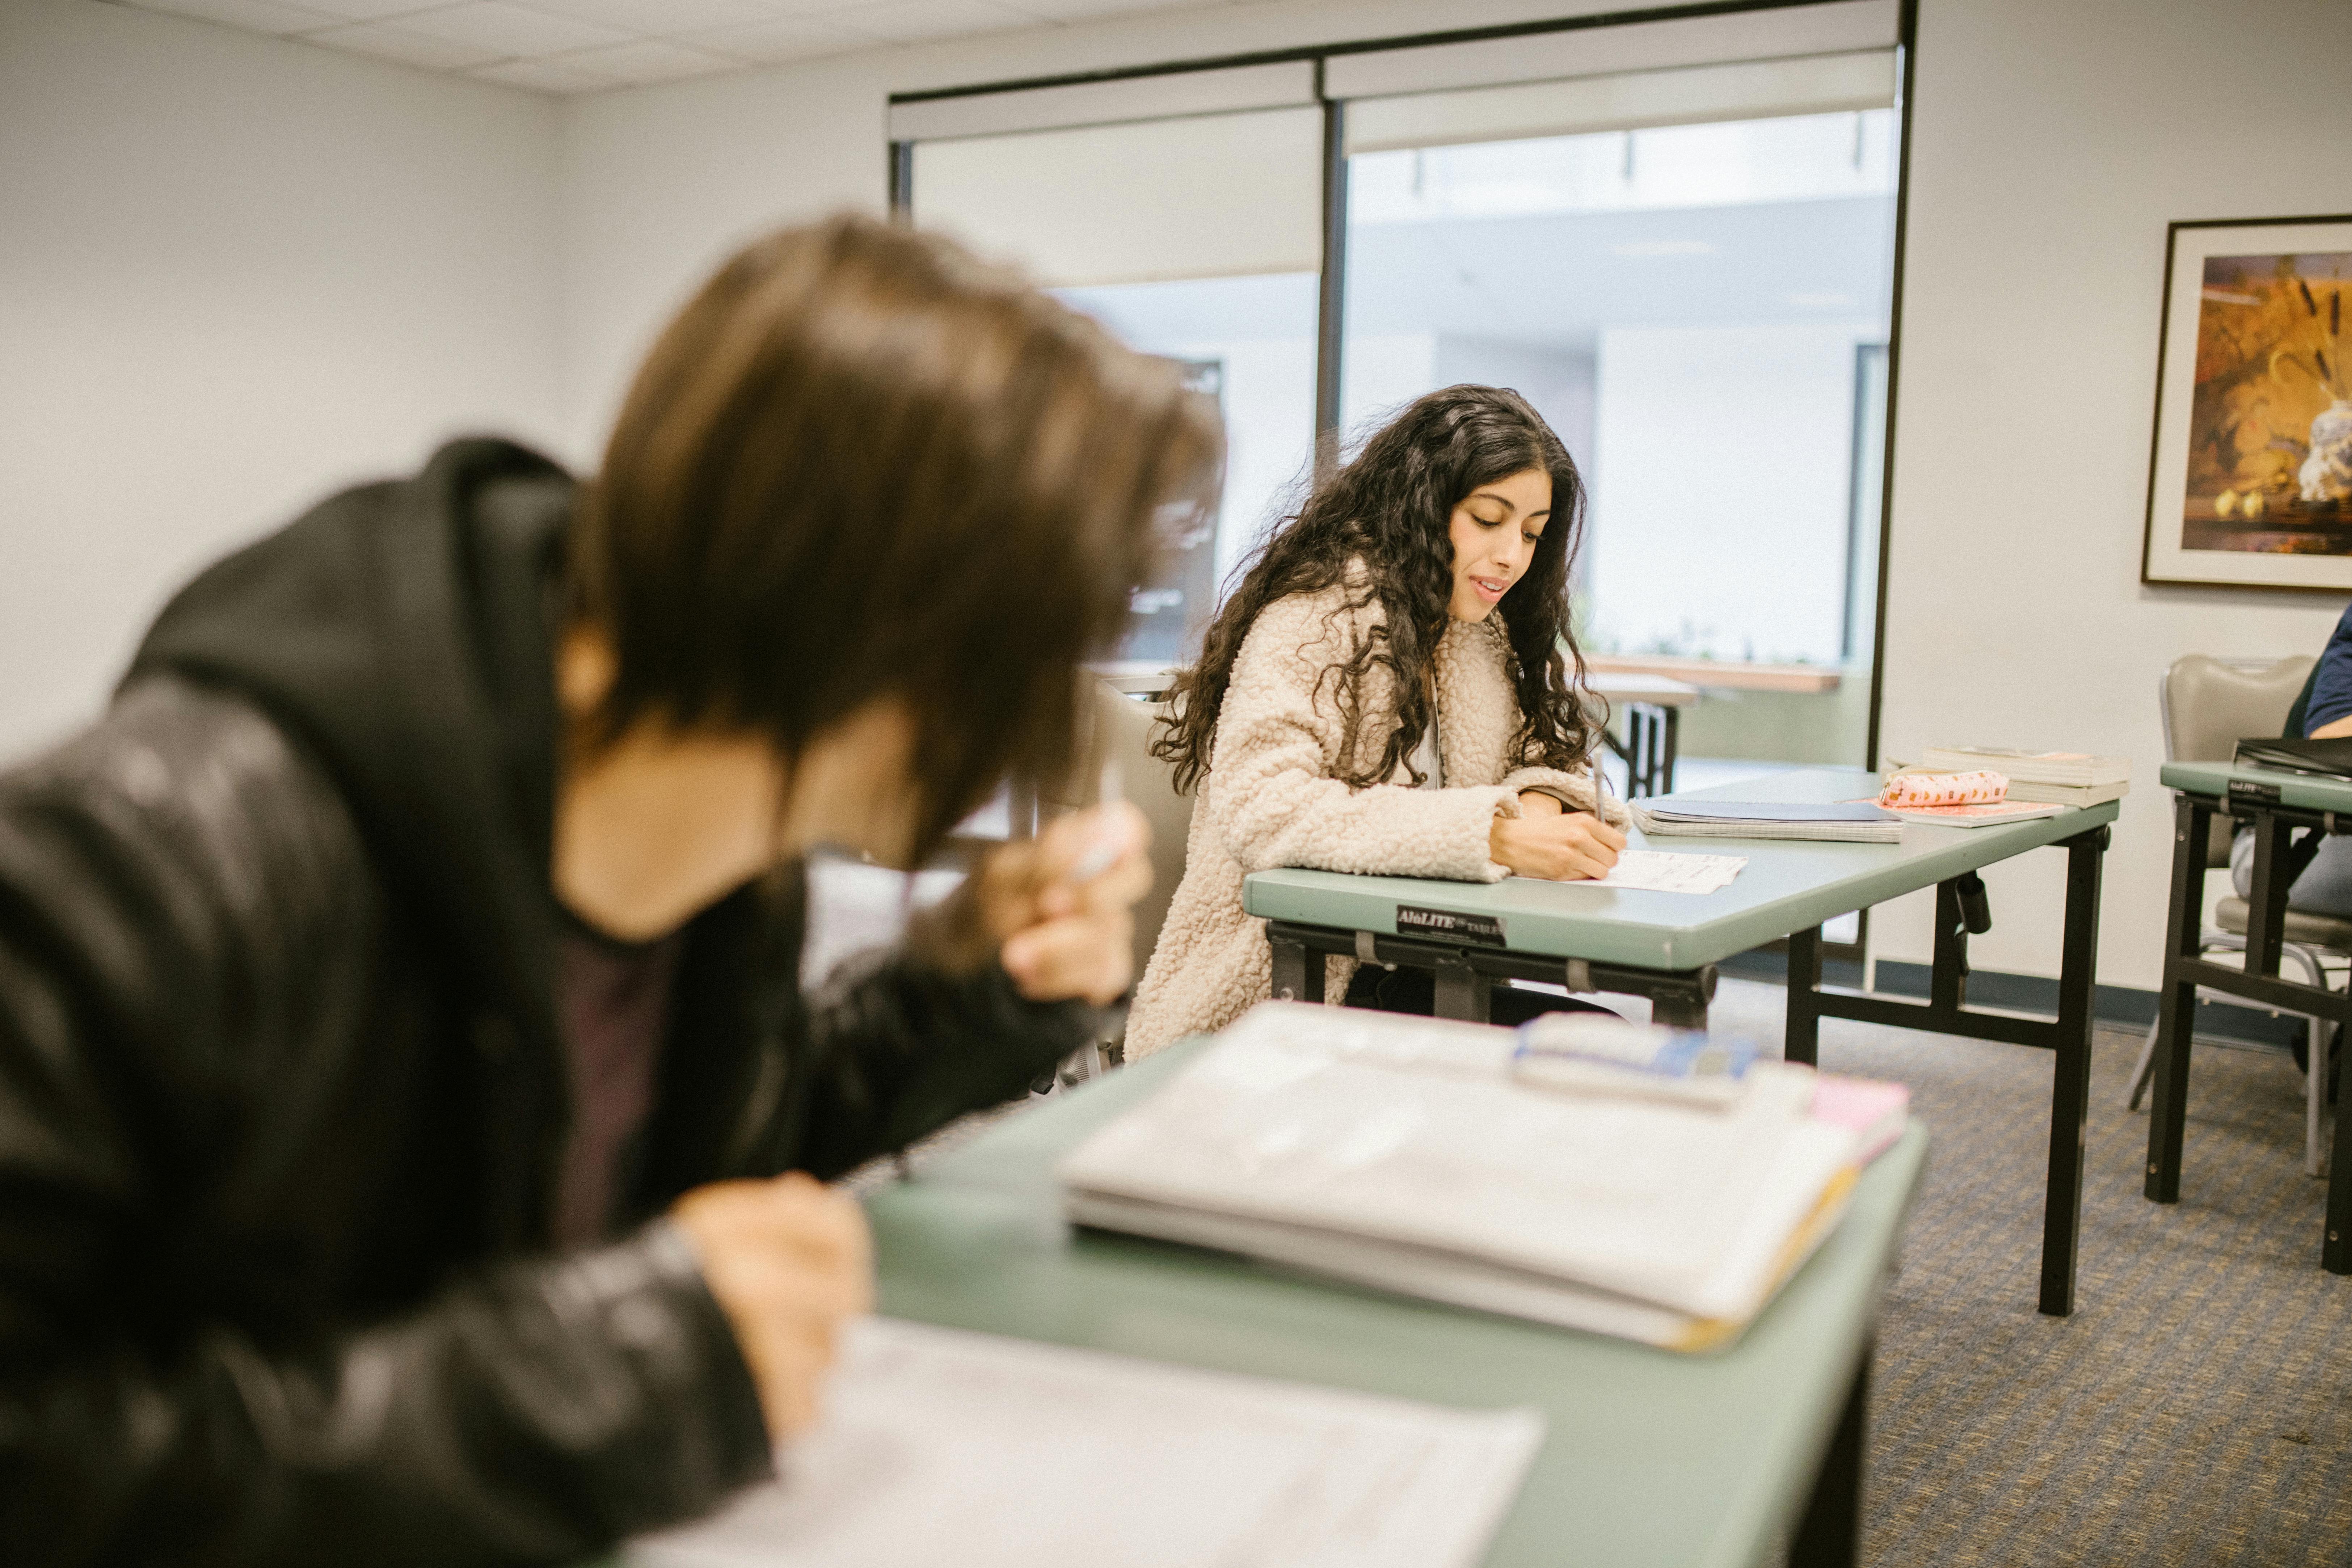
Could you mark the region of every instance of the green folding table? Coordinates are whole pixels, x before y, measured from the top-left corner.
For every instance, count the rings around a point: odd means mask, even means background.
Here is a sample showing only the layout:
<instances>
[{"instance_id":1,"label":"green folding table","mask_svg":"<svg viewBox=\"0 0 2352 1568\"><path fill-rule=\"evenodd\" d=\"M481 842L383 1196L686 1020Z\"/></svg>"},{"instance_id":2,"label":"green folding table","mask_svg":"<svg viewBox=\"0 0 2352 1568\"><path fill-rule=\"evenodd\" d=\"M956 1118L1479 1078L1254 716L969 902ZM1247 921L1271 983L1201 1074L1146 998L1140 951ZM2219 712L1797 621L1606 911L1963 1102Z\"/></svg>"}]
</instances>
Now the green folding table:
<instances>
[{"instance_id":1,"label":"green folding table","mask_svg":"<svg viewBox=\"0 0 2352 1568\"><path fill-rule=\"evenodd\" d=\"M1496 980L1517 978L1649 997L1659 1022L1704 1027L1721 960L1783 938L1789 942L1787 1056L1815 1062L1821 1017L1833 1016L2050 1049L2055 1054L2039 1310L2053 1316L2072 1312L2079 1226L2102 858L2117 803L1978 829L1906 825L1899 845L1633 836L1633 847L1746 857L1748 863L1729 887L1706 895L1643 891L1517 878L1489 884L1353 875L1293 868L1261 871L1244 879L1244 910L1266 920L1276 996L1322 1001L1325 953L1433 970L1439 1015L1483 1022ZM1988 928L1979 868L2051 845L2069 855L2056 1019L1966 1005L1968 933ZM1931 886L1937 889L1930 999L1914 1003L1821 984L1820 926L1827 920ZM1815 768L1691 794L1725 799L1836 803L1875 795L1880 776L1860 770Z\"/></svg>"},{"instance_id":2,"label":"green folding table","mask_svg":"<svg viewBox=\"0 0 2352 1568\"><path fill-rule=\"evenodd\" d=\"M923 1173L867 1200L877 1248L879 1310L890 1316L1228 1371L1468 1407L1536 1406L1548 1435L1486 1561L1492 1566L1753 1565L1787 1539L1792 1564L1853 1563L1858 1534L1869 1357L1883 1282L1926 1157L1927 1133L1916 1125L1864 1172L1843 1221L1738 1343L1716 1354L1685 1355L1535 1323L1404 1300L1261 1267L1229 1255L1069 1227L1062 1217L1051 1164L1096 1127L1150 1092L1206 1042L1194 1040L1097 1080L1009 1121ZM1069 1477L1041 1477L1034 1507L1044 1512ZM1077 1485L1118 1488L1119 1476L1083 1476Z\"/></svg>"},{"instance_id":3,"label":"green folding table","mask_svg":"<svg viewBox=\"0 0 2352 1568\"><path fill-rule=\"evenodd\" d=\"M2175 791L2176 828L2145 1192L2148 1199L2171 1205L2179 1199L2190 1041L2198 987L2242 997L2259 1005L2335 1020L2352 1039L2352 994L2290 981L2281 974L2287 893L2327 835L2352 831L2352 784L2218 763L2173 763L2162 767L2161 783ZM2242 970L2205 960L2201 942L2206 857L2210 821L2217 813L2247 821L2255 837ZM2322 1250L2322 1267L2336 1274L2352 1273L2352 1158L2347 1158L2339 1131L2330 1180Z\"/></svg>"}]
</instances>

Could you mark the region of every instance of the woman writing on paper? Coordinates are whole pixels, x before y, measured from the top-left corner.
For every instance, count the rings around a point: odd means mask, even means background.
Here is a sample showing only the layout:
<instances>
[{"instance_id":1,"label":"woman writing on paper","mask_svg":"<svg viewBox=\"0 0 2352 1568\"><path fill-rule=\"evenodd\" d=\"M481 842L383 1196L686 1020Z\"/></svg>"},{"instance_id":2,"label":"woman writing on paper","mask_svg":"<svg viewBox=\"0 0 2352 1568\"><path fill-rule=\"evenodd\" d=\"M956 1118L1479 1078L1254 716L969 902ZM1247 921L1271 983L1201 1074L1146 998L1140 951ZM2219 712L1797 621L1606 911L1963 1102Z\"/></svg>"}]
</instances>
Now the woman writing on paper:
<instances>
[{"instance_id":1,"label":"woman writing on paper","mask_svg":"<svg viewBox=\"0 0 2352 1568\"><path fill-rule=\"evenodd\" d=\"M1247 872L1277 867L1491 881L1514 874L1570 880L1605 876L1624 843L1622 806L1596 806L1591 729L1580 701L1581 661L1570 634L1566 588L1584 496L1580 476L1560 440L1517 392L1457 384L1410 405L1276 530L1206 635L1201 658L1181 676L1156 752L1196 796L1185 871L1132 1008L1126 1039L1131 1058L1226 1023L1270 993L1270 958L1262 922L1244 913L1241 884ZM1332 961L1331 984L1352 1005L1429 1013L1431 977ZM1507 1023L1559 999L1498 990L1494 1017Z\"/></svg>"}]
</instances>

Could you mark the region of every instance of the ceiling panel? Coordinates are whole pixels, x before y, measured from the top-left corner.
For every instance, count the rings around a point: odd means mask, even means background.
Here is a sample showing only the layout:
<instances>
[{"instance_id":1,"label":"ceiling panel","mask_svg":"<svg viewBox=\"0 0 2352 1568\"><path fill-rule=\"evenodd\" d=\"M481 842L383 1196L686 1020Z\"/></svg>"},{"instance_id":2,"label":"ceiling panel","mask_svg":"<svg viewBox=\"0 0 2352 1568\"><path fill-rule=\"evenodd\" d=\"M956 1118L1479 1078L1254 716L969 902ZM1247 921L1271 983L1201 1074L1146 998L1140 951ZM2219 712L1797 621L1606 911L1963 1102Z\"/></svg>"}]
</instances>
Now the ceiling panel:
<instances>
[{"instance_id":1,"label":"ceiling panel","mask_svg":"<svg viewBox=\"0 0 2352 1568\"><path fill-rule=\"evenodd\" d=\"M1213 9L1250 0L106 0L111 3L232 26L435 71L465 74L549 93L581 93L864 50L908 47L947 38L1081 24L1150 11Z\"/></svg>"}]
</instances>

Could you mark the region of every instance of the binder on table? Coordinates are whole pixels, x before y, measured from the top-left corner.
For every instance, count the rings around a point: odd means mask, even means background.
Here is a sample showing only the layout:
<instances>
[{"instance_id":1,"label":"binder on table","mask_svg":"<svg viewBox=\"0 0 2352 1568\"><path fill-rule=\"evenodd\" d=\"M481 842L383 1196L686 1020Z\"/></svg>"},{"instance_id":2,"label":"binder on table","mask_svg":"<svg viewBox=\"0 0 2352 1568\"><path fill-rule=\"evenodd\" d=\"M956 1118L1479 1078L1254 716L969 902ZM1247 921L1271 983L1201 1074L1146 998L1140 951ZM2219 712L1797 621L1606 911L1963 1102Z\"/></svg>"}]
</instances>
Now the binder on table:
<instances>
[{"instance_id":1,"label":"binder on table","mask_svg":"<svg viewBox=\"0 0 2352 1568\"><path fill-rule=\"evenodd\" d=\"M1216 1248L1404 1294L1685 1350L1710 1349L1733 1341L1841 1217L1858 1170L1856 1131L1811 1118L1811 1069L1771 1061L1755 1065L1748 1095L1724 1110L1533 1087L1512 1077L1513 1034L1498 1028L1299 1004L1268 1003L1255 1008L1150 1099L1099 1130L1056 1166L1067 1212L1076 1223Z\"/></svg>"}]
</instances>

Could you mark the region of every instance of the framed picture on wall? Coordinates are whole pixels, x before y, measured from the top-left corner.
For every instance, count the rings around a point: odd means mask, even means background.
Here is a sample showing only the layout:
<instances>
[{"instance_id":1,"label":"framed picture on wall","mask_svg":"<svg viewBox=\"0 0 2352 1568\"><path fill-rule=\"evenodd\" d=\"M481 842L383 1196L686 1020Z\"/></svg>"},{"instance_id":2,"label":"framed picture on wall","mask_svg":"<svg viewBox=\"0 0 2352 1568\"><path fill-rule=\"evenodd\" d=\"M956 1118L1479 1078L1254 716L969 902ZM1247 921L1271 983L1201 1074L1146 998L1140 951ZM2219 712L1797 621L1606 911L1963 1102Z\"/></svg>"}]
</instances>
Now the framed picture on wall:
<instances>
[{"instance_id":1,"label":"framed picture on wall","mask_svg":"<svg viewBox=\"0 0 2352 1568\"><path fill-rule=\"evenodd\" d=\"M2141 581L2343 592L2352 591L2352 367L2345 358L2352 324L2352 215L2332 216L2174 223L2169 226L2158 393Z\"/></svg>"}]
</instances>

